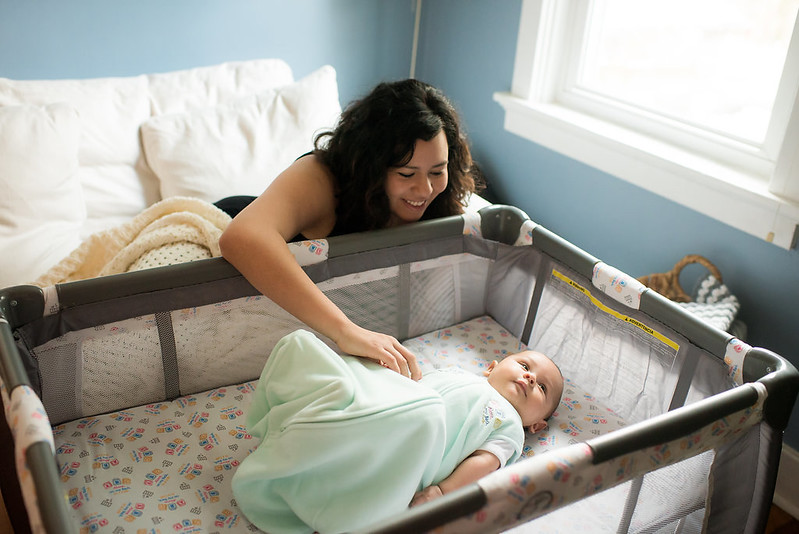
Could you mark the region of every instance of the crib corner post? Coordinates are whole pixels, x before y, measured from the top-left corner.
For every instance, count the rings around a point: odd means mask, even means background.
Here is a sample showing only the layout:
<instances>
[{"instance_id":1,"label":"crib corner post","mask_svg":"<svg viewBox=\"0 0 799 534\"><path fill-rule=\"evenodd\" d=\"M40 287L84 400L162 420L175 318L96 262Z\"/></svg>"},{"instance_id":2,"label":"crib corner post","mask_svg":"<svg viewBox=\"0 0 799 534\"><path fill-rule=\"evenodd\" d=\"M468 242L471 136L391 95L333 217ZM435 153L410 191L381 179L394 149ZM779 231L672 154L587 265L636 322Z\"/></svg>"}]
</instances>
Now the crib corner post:
<instances>
[{"instance_id":1,"label":"crib corner post","mask_svg":"<svg viewBox=\"0 0 799 534\"><path fill-rule=\"evenodd\" d=\"M786 428L799 391L799 372L791 363L768 350L757 347L748 352L744 361L744 381L758 381L766 386L768 393L764 406L764 414L763 419L774 428L782 431Z\"/></svg>"}]
</instances>

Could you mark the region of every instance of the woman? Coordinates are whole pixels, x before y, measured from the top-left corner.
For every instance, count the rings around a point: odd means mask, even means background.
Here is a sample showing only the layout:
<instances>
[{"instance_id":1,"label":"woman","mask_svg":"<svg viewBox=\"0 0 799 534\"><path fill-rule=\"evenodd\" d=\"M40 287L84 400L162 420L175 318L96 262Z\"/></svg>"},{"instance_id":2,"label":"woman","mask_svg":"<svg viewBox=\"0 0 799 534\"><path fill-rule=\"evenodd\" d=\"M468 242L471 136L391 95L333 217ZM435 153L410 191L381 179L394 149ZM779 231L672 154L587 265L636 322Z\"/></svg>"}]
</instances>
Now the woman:
<instances>
[{"instance_id":1,"label":"woman","mask_svg":"<svg viewBox=\"0 0 799 534\"><path fill-rule=\"evenodd\" d=\"M366 97L353 103L344 110L336 129L317 135L314 151L299 158L275 179L264 192L238 213L220 238L222 255L241 272L254 287L310 327L333 340L343 352L370 359L415 380L422 377L415 357L393 337L361 328L354 323L316 287L293 258L286 243L298 239L319 239L331 236L396 226L421 220L462 213L465 201L476 188L476 174L467 143L454 108L441 91L427 84L413 79L380 84Z\"/></svg>"}]
</instances>

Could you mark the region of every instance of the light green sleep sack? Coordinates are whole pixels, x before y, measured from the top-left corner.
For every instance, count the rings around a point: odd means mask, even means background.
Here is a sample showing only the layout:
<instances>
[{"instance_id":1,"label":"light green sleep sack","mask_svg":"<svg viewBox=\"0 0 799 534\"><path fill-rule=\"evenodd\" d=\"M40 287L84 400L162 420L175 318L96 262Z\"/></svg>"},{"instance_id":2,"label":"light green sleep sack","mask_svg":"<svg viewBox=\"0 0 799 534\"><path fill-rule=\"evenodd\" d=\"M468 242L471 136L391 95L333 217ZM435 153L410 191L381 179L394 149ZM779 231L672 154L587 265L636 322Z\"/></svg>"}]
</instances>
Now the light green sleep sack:
<instances>
[{"instance_id":1,"label":"light green sleep sack","mask_svg":"<svg viewBox=\"0 0 799 534\"><path fill-rule=\"evenodd\" d=\"M452 431L458 426L451 418L448 424L444 400L439 392L421 382L415 382L365 359L338 355L310 332L300 330L286 336L276 345L265 366L247 413L247 424L250 434L262 442L240 465L232 480L233 492L239 508L253 524L271 534L308 532L335 533L364 527L405 510L415 492L446 477L459 462L474 451L499 424L478 422L485 409L480 405L471 416L467 405L457 417L469 417L475 421L478 431ZM520 450L523 433L519 422Z\"/></svg>"}]
</instances>

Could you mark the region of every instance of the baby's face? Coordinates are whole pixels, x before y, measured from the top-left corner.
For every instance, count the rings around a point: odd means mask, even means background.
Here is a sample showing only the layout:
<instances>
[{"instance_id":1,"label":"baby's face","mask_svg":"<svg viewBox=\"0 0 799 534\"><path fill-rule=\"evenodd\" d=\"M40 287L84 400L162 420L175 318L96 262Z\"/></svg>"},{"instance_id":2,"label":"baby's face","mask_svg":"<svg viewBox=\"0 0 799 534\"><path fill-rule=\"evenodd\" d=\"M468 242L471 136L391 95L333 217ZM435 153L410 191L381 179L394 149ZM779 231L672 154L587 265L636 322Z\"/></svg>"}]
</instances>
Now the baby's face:
<instances>
[{"instance_id":1,"label":"baby's face","mask_svg":"<svg viewBox=\"0 0 799 534\"><path fill-rule=\"evenodd\" d=\"M507 356L498 364L495 360L486 371L489 383L506 399L512 404L521 417L523 424L537 432L536 425L543 423L542 428L546 426L545 420L555 409L563 391L563 378L557 366L545 355L531 350Z\"/></svg>"}]
</instances>

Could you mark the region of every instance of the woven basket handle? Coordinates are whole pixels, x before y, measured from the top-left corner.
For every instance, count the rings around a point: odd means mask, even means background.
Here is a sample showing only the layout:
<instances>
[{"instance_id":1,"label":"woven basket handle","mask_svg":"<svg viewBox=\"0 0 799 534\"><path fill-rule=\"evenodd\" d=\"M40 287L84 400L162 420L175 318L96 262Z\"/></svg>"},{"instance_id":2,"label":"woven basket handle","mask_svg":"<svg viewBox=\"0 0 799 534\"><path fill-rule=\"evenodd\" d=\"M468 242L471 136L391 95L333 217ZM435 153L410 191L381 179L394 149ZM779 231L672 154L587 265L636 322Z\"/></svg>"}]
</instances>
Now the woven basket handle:
<instances>
[{"instance_id":1,"label":"woven basket handle","mask_svg":"<svg viewBox=\"0 0 799 534\"><path fill-rule=\"evenodd\" d=\"M686 294L679 282L679 276L683 268L687 265L697 263L703 265L721 284L722 278L719 269L705 257L696 254L687 255L676 263L673 269L665 273L656 273L638 278L641 283L675 302L691 302L691 297Z\"/></svg>"}]
</instances>

